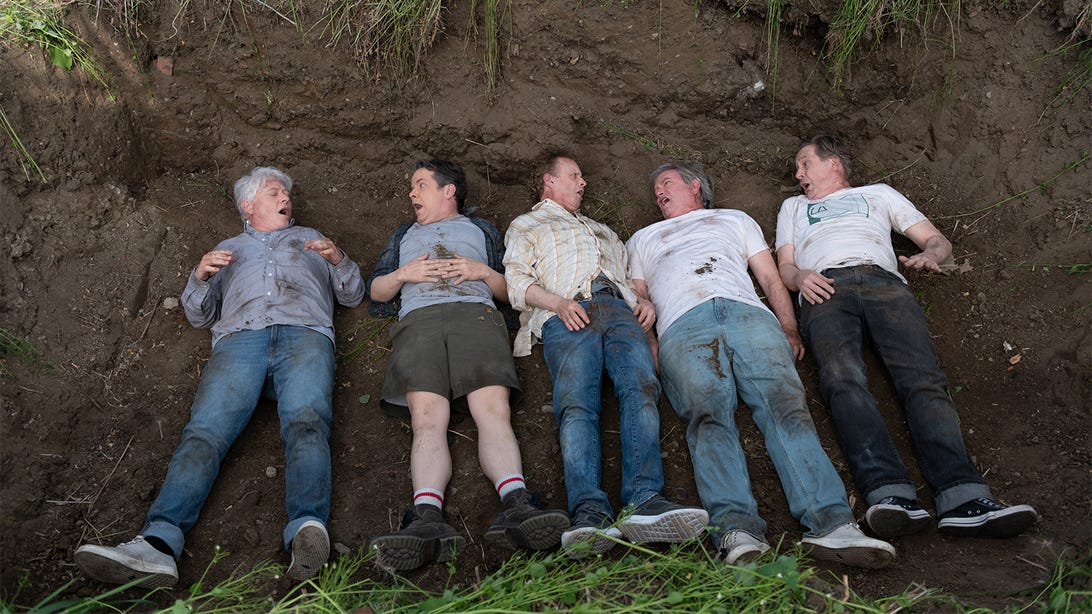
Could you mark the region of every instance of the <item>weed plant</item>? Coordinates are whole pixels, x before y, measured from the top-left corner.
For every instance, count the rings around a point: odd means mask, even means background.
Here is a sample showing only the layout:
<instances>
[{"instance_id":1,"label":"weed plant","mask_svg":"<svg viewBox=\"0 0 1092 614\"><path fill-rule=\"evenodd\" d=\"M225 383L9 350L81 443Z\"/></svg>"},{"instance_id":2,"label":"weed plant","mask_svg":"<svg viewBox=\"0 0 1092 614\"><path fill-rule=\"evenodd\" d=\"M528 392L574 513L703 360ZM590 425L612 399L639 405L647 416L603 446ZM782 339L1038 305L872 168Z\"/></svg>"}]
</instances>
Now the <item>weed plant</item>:
<instances>
[{"instance_id":1,"label":"weed plant","mask_svg":"<svg viewBox=\"0 0 1092 614\"><path fill-rule=\"evenodd\" d=\"M34 159L22 142L7 116L3 108L4 107L0 107L0 126L8 137L13 147L21 159L21 165L28 180L31 179L30 169L33 169L40 179L42 183L47 183L47 179ZM0 329L0 351L3 350L4 336L6 333ZM0 355L6 355L6 352L2 352Z\"/></svg>"},{"instance_id":2,"label":"weed plant","mask_svg":"<svg viewBox=\"0 0 1092 614\"><path fill-rule=\"evenodd\" d=\"M16 360L32 366L41 364L40 352L32 342L16 335L0 326L0 375L11 375L6 365L7 360Z\"/></svg>"},{"instance_id":3,"label":"weed plant","mask_svg":"<svg viewBox=\"0 0 1092 614\"><path fill-rule=\"evenodd\" d=\"M78 67L103 86L113 101L116 96L106 78L104 70L93 56L89 46L63 24L61 3L38 0L4 0L0 5L0 42L6 41L28 46L37 45L47 52L53 64L66 70Z\"/></svg>"},{"instance_id":4,"label":"weed plant","mask_svg":"<svg viewBox=\"0 0 1092 614\"><path fill-rule=\"evenodd\" d=\"M497 86L502 60L501 56L500 27L502 22L511 18L510 12L511 4L510 0L471 0L470 5L471 23L475 21L478 6L480 1L482 7L483 37L483 62L485 70L487 87L491 90Z\"/></svg>"}]
</instances>

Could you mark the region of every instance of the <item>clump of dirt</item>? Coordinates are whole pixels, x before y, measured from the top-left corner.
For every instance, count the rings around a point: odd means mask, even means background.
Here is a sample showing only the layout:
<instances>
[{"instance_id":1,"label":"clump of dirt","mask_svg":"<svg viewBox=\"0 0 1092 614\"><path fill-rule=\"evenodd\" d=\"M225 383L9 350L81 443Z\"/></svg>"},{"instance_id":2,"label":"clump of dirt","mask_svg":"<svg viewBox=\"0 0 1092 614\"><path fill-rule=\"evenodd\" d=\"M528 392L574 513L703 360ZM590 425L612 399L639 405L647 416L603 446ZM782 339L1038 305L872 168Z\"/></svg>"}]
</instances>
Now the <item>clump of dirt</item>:
<instances>
[{"instance_id":1,"label":"clump of dirt","mask_svg":"<svg viewBox=\"0 0 1092 614\"><path fill-rule=\"evenodd\" d=\"M1 386L0 590L29 605L72 578L72 593L91 595L102 588L80 577L71 560L80 542L123 542L136 533L164 475L209 351L209 334L189 327L176 301L199 256L242 227L228 192L234 179L258 164L274 164L293 176L297 220L332 237L368 274L396 225L411 219L407 195L412 161L423 156L455 159L469 172L470 202L501 229L533 204L528 188L535 161L549 151L567 150L580 164L589 183L583 208L624 237L659 218L647 185L649 171L670 158L701 161L717 183L716 206L746 210L772 239L779 202L795 190L789 162L803 137L834 133L856 149L859 183L884 181L907 195L953 240L958 270L949 276L908 275L928 317L974 459L1000 499L1035 504L1042 520L1028 535L1004 541L953 539L931 530L895 541L900 557L890 569L871 573L834 567L860 595L884 596L917 584L990 607L1029 600L1046 581L1056 557L1090 551L1089 441L1092 358L1088 264L1092 263L1089 92L1082 89L1064 106L1051 103L1080 47L1055 51L1088 32L1086 5L1068 0L961 3L954 49L944 30L889 35L869 43L837 89L819 59L838 1L785 3L776 82L768 75L762 8L752 3L515 3L502 40L505 58L498 88L486 91L477 35L463 5L448 8L444 34L424 58L421 74L399 87L317 35L318 7L299 7L298 29L276 14L247 3L140 3L139 33L127 39L86 8L70 8L68 18L103 59L116 89L116 101L82 73L57 70L39 50L0 43L0 105L47 177L44 184L27 174L11 146L0 149L0 271L0 328L30 341L41 353L37 361L5 360ZM364 307L337 313L339 366L333 444L335 486L330 532L342 550L362 548L373 534L394 529L409 499L409 425L379 411L388 321L371 318ZM236 567L279 556L283 522L283 462L274 407L264 403L228 457L180 563L182 585L196 581L219 545L233 554L207 576L213 583ZM465 420L451 427L455 474L447 493L449 518L472 539L453 579L464 586L496 569L505 555L484 548L480 537L500 507L476 463L476 429ZM550 507L566 506L548 371L538 350L517 362L525 393L513 416L529 481ZM773 542L800 537L757 431L744 410L739 417L754 487ZM698 504L682 426L663 400L661 429L669 496ZM914 476L918 476L897 400L873 360L873 387ZM812 392L812 414L861 514L826 408ZM618 443L605 436L607 492L618 492ZM448 584L447 568L436 566L411 574L425 588ZM604 430L617 431L617 406L607 394ZM808 358L799 364L806 387L817 388L816 369Z\"/></svg>"}]
</instances>

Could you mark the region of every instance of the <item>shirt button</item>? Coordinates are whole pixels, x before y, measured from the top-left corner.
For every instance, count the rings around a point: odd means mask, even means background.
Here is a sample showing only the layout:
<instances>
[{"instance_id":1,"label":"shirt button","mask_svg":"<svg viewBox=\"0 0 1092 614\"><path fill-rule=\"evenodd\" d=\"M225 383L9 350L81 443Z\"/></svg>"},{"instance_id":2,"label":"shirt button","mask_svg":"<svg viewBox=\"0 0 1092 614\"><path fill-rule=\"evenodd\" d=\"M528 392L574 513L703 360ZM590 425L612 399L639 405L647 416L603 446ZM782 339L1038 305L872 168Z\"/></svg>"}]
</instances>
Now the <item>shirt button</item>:
<instances>
[{"instance_id":1,"label":"shirt button","mask_svg":"<svg viewBox=\"0 0 1092 614\"><path fill-rule=\"evenodd\" d=\"M270 296L271 294L271 292L267 292L267 296Z\"/></svg>"}]
</instances>

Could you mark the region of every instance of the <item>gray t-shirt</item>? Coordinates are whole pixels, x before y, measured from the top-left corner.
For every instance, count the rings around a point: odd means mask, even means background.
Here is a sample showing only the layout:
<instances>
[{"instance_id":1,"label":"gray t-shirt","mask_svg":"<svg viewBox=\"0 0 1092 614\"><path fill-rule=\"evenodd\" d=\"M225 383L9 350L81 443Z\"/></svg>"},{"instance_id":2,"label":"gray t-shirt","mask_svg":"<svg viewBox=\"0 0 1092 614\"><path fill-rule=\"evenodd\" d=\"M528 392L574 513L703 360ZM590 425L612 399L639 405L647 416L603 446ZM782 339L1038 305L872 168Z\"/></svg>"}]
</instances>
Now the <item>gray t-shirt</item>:
<instances>
[{"instance_id":1,"label":"gray t-shirt","mask_svg":"<svg viewBox=\"0 0 1092 614\"><path fill-rule=\"evenodd\" d=\"M484 233L464 216L458 215L425 225L415 223L405 234L399 247L400 267L427 252L430 258L449 258L461 256L487 263L488 259ZM399 312L400 320L413 310L437 304L459 302L482 303L495 308L491 290L483 280L465 281L455 285L451 279L438 282L404 284L401 289L401 308Z\"/></svg>"}]
</instances>

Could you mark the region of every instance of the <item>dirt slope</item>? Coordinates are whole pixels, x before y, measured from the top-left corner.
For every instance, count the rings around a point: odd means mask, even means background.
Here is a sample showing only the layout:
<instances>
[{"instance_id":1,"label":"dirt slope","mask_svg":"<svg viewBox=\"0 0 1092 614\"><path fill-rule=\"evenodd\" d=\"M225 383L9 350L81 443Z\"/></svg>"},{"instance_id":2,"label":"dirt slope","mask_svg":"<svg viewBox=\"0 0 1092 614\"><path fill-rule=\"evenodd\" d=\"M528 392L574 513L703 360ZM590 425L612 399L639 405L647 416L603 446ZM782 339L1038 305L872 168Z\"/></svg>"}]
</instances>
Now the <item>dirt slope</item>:
<instances>
[{"instance_id":1,"label":"dirt slope","mask_svg":"<svg viewBox=\"0 0 1092 614\"><path fill-rule=\"evenodd\" d=\"M27 605L73 577L73 591L86 596L102 588L79 578L71 553L82 541L123 542L139 530L180 435L210 345L208 332L192 329L172 303L200 255L241 228L227 191L238 176L257 164L276 164L294 177L297 221L328 233L369 273L394 226L408 219L408 172L419 156L446 157L465 165L472 199L501 229L531 205L531 164L548 151L566 150L579 161L590 183L584 209L625 236L659 218L647 188L648 171L669 158L700 159L716 181L718 206L742 209L759 221L771 242L778 205L794 189L789 161L801 139L823 131L843 137L856 149L859 182L886 181L907 195L952 239L960 272L947 276L911 275L951 382L971 453L1002 500L1035 504L1043 519L1028 535L1002 542L952 539L932 531L895 541L901 558L891 569L867 573L834 567L862 595L887 596L915 583L991 606L1026 601L1045 580L1056 557L1090 555L1090 399L1092 395L1092 185L1090 93L1087 89L1059 109L1050 103L1076 53L1050 54L1072 37L1082 3L1065 0L963 1L955 47L942 29L885 38L861 59L836 90L818 59L837 4L833 0L785 3L776 82L768 74L760 3L514 1L504 32L505 59L498 88L486 91L479 42L469 25L466 3L448 5L444 32L423 62L421 76L395 91L386 72L363 71L347 46L326 47L316 7L303 10L299 29L255 3L194 2L181 11L172 3L142 2L140 30L131 43L110 26L111 15L72 10L68 18L104 59L118 93L114 102L82 73L55 70L41 52L0 44L0 104L50 181L46 185L26 176L11 146L0 148L0 278L0 327L29 340L42 352L38 366L7 360L0 387L0 590ZM387 321L372 319L362 307L337 313L340 366L335 403L333 540L352 550L396 525L409 496L409 426L384 416L376 404L385 362ZM231 452L180 563L183 585L197 580L218 545L234 553L210 578L266 558L288 563L279 546L283 515L283 459L273 405L264 405ZM548 377L540 350L517 362L526 393L513 418L529 478L550 506L565 506ZM454 580L465 585L495 569L502 556L478 545L496 510L490 486L477 467L474 424L464 420L450 438L457 471L448 492L450 518L473 539ZM758 434L744 410L740 413L752 477L772 541L800 538ZM698 503L681 426L665 400L661 424L669 496ZM799 364L823 440L840 470L845 468L808 359ZM873 387L893 425L902 420L893 393L874 362ZM605 437L609 491L618 492L617 442ZM412 574L425 587L448 582L446 567ZM617 431L616 405L606 402L606 430ZM913 459L904 429L893 429L906 460ZM155 60L170 58L171 75L157 70ZM865 510L844 471L858 514ZM1029 189L1027 197L986 208Z\"/></svg>"}]
</instances>

